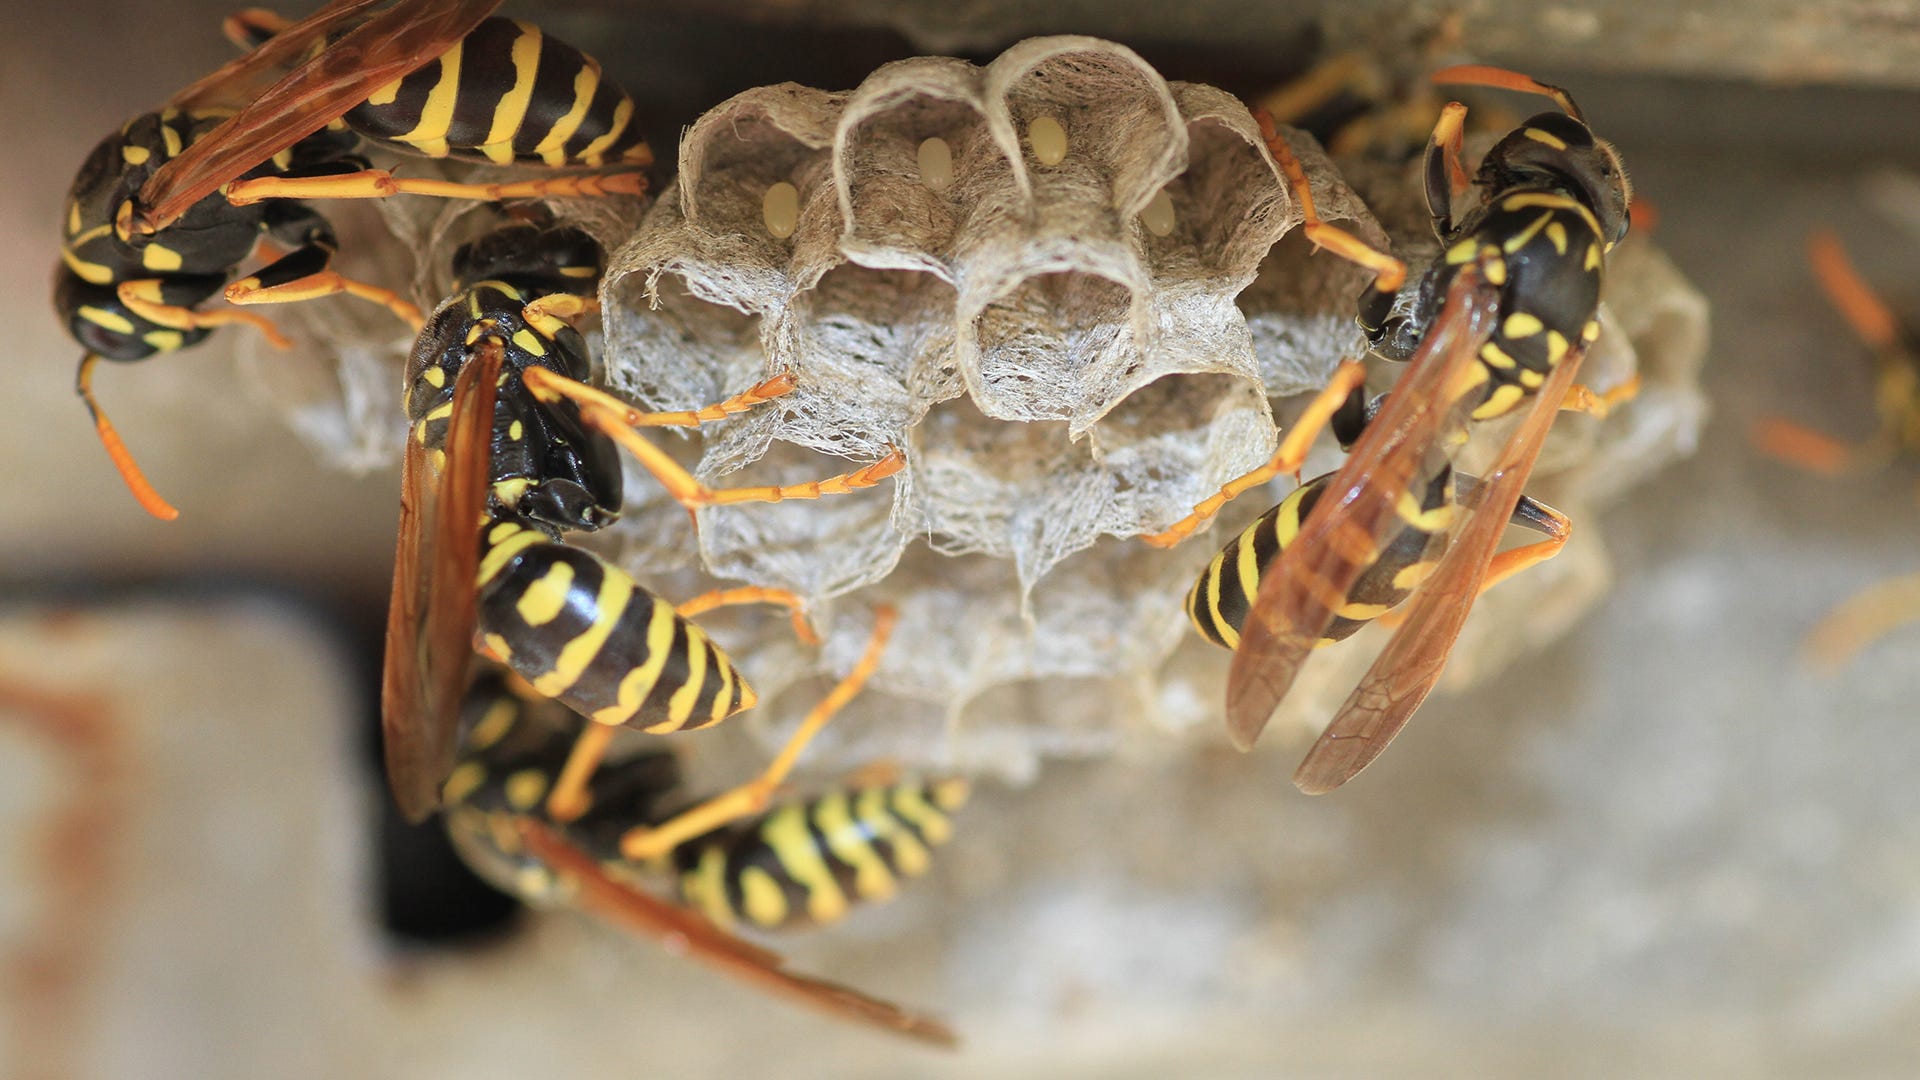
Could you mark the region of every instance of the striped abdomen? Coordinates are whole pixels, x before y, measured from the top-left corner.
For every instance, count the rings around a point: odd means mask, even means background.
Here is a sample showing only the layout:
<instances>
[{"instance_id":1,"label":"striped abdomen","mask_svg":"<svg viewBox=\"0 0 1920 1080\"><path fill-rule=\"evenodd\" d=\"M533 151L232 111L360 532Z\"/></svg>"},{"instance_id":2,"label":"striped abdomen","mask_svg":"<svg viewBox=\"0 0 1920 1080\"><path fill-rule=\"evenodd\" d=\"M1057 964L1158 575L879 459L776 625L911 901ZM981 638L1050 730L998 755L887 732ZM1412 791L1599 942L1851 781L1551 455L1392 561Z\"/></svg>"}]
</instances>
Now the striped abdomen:
<instances>
[{"instance_id":1,"label":"striped abdomen","mask_svg":"<svg viewBox=\"0 0 1920 1080\"><path fill-rule=\"evenodd\" d=\"M965 780L947 779L930 782L912 781L838 792L782 806L761 818L688 842L674 852L684 901L724 928L743 923L767 930L828 923L843 917L853 903L886 900L895 894L900 878L922 875L930 863L929 847L946 842L952 830L949 814L963 805L969 792Z\"/></svg>"},{"instance_id":2,"label":"striped abdomen","mask_svg":"<svg viewBox=\"0 0 1920 1080\"><path fill-rule=\"evenodd\" d=\"M1212 643L1231 649L1237 648L1243 623L1259 592L1262 576L1299 533L1300 526L1335 474L1328 473L1302 485L1235 537L1209 562L1188 594L1185 609L1198 633ZM1442 467L1418 504L1406 497L1398 509L1403 527L1393 532L1358 579L1322 637L1321 645L1342 640L1407 598L1429 572L1454 512L1452 470Z\"/></svg>"},{"instance_id":3,"label":"striped abdomen","mask_svg":"<svg viewBox=\"0 0 1920 1080\"><path fill-rule=\"evenodd\" d=\"M498 17L487 19L455 47L405 77L383 87L344 116L350 127L365 136L433 157L453 155L482 158L500 165L516 161L597 167L610 163L648 164L653 157L633 122L634 103L620 87L604 77L597 61L527 23Z\"/></svg>"},{"instance_id":4,"label":"striped abdomen","mask_svg":"<svg viewBox=\"0 0 1920 1080\"><path fill-rule=\"evenodd\" d=\"M672 605L652 595L622 570L589 552L547 540L543 532L498 519L487 526L478 578L478 626L488 650L529 682L539 693L558 699L594 722L629 725L655 734L708 727L752 705L757 698L725 653L698 627L677 615Z\"/></svg>"}]
</instances>

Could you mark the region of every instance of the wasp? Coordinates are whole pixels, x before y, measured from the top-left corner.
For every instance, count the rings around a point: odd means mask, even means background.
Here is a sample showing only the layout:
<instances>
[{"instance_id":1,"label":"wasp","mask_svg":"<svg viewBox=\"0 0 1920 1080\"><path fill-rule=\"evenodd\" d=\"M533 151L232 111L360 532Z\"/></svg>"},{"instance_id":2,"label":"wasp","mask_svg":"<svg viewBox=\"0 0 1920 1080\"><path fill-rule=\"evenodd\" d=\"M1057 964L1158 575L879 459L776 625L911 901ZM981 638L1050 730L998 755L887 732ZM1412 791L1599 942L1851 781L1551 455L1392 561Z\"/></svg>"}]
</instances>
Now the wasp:
<instances>
[{"instance_id":1,"label":"wasp","mask_svg":"<svg viewBox=\"0 0 1920 1080\"><path fill-rule=\"evenodd\" d=\"M817 643L800 599L789 591L749 586L716 590L675 606L656 596L618 567L569 540L617 520L623 500L620 448L630 450L684 507L815 498L872 486L903 466L899 452L854 472L803 484L715 489L701 484L635 429L718 421L779 397L794 388L792 375L778 375L717 404L690 411L645 413L587 385L592 359L574 322L592 313L605 258L593 238L537 209L514 208L500 227L459 248L454 257L455 290L426 322L409 360L404 397L411 424L402 470L402 511L383 680L383 719L390 782L403 813L417 821L447 801L450 826L478 861L525 895L546 895L561 881L589 909L624 926L678 940L705 959L829 1009L937 1041L952 1039L943 1027L854 992L782 972L777 959L619 880L633 867L727 844L750 849L754 828L769 843L784 837L782 810L728 841L712 833L766 810L807 744L876 669L893 617L880 611L868 652L840 686L806 717L772 764L752 781L669 816L607 794L629 782L632 767L603 760L621 726L662 734L707 728L757 703L730 656L691 619L723 604L768 603L786 606L803 641ZM486 681L467 689L475 641L481 654L510 672L529 695L563 704L584 720L574 735L538 740L530 760L506 735L521 709ZM743 869L693 880L755 882L735 909L766 923L762 878ZM459 755L462 703L481 709ZM798 848L781 842L781 852L800 866ZM824 884L809 907L823 917ZM710 898L698 906L720 913L727 905Z\"/></svg>"},{"instance_id":2,"label":"wasp","mask_svg":"<svg viewBox=\"0 0 1920 1080\"><path fill-rule=\"evenodd\" d=\"M1627 233L1631 189L1615 149L1594 136L1567 92L1500 69L1471 66L1440 70L1433 81L1492 86L1549 96L1562 110L1530 117L1489 150L1472 182L1480 198L1456 221L1452 207L1470 186L1459 152L1467 109L1456 102L1445 106L1430 138L1423 166L1425 194L1443 255L1411 282L1405 263L1318 219L1305 173L1269 116L1260 118L1268 146L1300 203L1307 238L1374 273L1359 302L1358 319L1373 352L1410 365L1357 436L1344 467L1299 494L1291 525L1283 502L1264 531L1257 524L1211 563L1190 601L1190 608L1237 588L1246 611L1201 606L1195 624L1235 650L1226 696L1229 733L1244 750L1256 741L1313 648L1413 597L1397 632L1294 774L1297 787L1314 794L1343 784L1380 754L1436 683L1474 599L1484 588L1559 551L1572 523L1522 493L1555 414L1563 407L1601 414L1634 392L1631 384L1602 396L1573 383L1586 348L1599 334L1597 312L1606 253ZM1149 542L1168 547L1200 528L1227 500L1284 472L1296 472L1317 432L1364 401L1364 368L1341 365L1268 464L1230 483ZM1524 412L1483 477L1455 492L1450 463L1470 424ZM1494 556L1510 520L1544 531L1548 539Z\"/></svg>"},{"instance_id":3,"label":"wasp","mask_svg":"<svg viewBox=\"0 0 1920 1080\"><path fill-rule=\"evenodd\" d=\"M1768 417L1757 424L1753 437L1763 451L1808 471L1829 476L1884 466L1903 452L1920 451L1920 335L1896 317L1886 303L1853 266L1836 235L1821 229L1808 237L1808 260L1828 299L1874 356L1877 433L1860 445L1848 445L1784 419ZM1808 634L1805 649L1815 665L1834 671L1881 635L1920 618L1920 575L1911 575L1872 585L1836 607Z\"/></svg>"},{"instance_id":4,"label":"wasp","mask_svg":"<svg viewBox=\"0 0 1920 1080\"><path fill-rule=\"evenodd\" d=\"M234 304L261 304L343 293L378 303L418 329L420 311L390 289L346 278L330 267L338 246L333 229L307 200L416 194L483 199L643 192L640 172L565 176L503 185L396 178L361 155L368 148L495 163L638 170L653 159L633 120L634 104L587 55L525 23L488 16L496 0L399 0L382 10L373 0L335 0L298 24L255 10L228 20L228 36L251 51L178 93L161 109L136 116L99 144L83 163L66 202L53 306L84 350L75 385L113 462L144 509L167 520L178 514L148 483L92 394L91 379L99 360L135 361L197 344L223 324L251 324L279 346L287 340L268 320L252 312L200 306L220 293ZM286 251L261 269L229 282L264 240Z\"/></svg>"},{"instance_id":5,"label":"wasp","mask_svg":"<svg viewBox=\"0 0 1920 1080\"><path fill-rule=\"evenodd\" d=\"M636 861L623 852L623 839L637 825L667 821L682 780L675 755L656 750L603 763L583 792L581 809L564 822L550 815L548 797L572 758L577 718L570 723L513 692L511 681L493 668L474 682L463 706L461 757L445 786L446 828L464 859L494 884L536 906L575 905L618 925L655 936L675 936L693 956L803 1004L925 1041L951 1046L955 1036L944 1024L852 990L783 970L779 957L731 936L741 924L759 930L789 930L836 923L857 904L883 902L930 867L930 850L952 837L952 815L968 800L968 784L957 777L922 781L868 768L842 786L804 799L782 801L772 812L681 840L659 857ZM887 637L883 620L861 662L814 711L830 710L857 692L876 664ZM644 885L670 879L675 899L660 899Z\"/></svg>"}]
</instances>

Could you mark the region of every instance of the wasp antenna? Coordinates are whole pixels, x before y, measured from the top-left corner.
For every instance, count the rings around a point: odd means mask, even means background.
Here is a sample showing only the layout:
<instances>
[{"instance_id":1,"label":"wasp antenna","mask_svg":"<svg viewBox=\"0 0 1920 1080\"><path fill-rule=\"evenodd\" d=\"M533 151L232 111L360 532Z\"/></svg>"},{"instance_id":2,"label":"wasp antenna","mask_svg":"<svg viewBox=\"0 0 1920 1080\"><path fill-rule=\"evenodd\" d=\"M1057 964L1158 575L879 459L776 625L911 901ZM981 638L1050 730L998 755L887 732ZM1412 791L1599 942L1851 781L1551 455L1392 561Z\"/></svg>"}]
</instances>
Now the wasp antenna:
<instances>
[{"instance_id":1,"label":"wasp antenna","mask_svg":"<svg viewBox=\"0 0 1920 1080\"><path fill-rule=\"evenodd\" d=\"M1585 124L1584 116L1568 92L1560 87L1542 83L1518 72L1487 65L1457 65L1435 72L1430 80L1437 85L1474 85L1511 90L1548 97L1574 119Z\"/></svg>"},{"instance_id":2,"label":"wasp antenna","mask_svg":"<svg viewBox=\"0 0 1920 1080\"><path fill-rule=\"evenodd\" d=\"M180 512L164 499L151 485L93 395L91 389L92 372L101 356L90 352L82 356L76 375L75 390L85 404L95 424L98 435L110 458L132 494L143 508L156 518L169 521L177 519Z\"/></svg>"}]
</instances>

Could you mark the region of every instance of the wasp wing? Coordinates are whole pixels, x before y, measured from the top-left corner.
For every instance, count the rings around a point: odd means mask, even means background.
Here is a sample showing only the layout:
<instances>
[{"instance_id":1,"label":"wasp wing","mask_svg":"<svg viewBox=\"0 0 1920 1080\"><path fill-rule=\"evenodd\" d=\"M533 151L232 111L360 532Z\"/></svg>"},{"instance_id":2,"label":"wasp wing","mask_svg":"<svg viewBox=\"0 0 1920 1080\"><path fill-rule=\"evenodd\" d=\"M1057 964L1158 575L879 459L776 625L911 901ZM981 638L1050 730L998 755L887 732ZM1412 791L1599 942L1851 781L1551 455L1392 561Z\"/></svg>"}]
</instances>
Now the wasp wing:
<instances>
[{"instance_id":1,"label":"wasp wing","mask_svg":"<svg viewBox=\"0 0 1920 1080\"><path fill-rule=\"evenodd\" d=\"M494 408L505 349L497 339L482 339L458 376L445 444L445 466L436 489L429 452L417 439L409 438L403 468L402 509L387 630L382 689L383 732L389 781L402 812L409 820L420 821L439 806L441 787L454 762L459 715L476 618L474 590L479 560L478 531L488 495Z\"/></svg>"},{"instance_id":2,"label":"wasp wing","mask_svg":"<svg viewBox=\"0 0 1920 1080\"><path fill-rule=\"evenodd\" d=\"M1479 381L1477 353L1493 330L1494 300L1476 266L1468 265L1456 274L1437 319L1379 414L1372 419L1294 539L1262 576L1258 595L1246 620L1229 671L1226 706L1229 735L1240 749L1250 749L1286 695L1308 655L1319 642L1356 581L1377 554L1383 537L1398 524L1396 504L1404 497L1435 445L1465 424L1466 395Z\"/></svg>"},{"instance_id":3,"label":"wasp wing","mask_svg":"<svg viewBox=\"0 0 1920 1080\"><path fill-rule=\"evenodd\" d=\"M698 914L610 878L592 858L537 822L523 820L520 827L529 852L577 887L576 903L601 919L634 932L661 940L672 952L683 953L767 991L840 1018L874 1026L893 1033L942 1046L955 1046L958 1040L952 1030L940 1022L847 987L787 971L781 956L743 941L723 931Z\"/></svg>"},{"instance_id":4,"label":"wasp wing","mask_svg":"<svg viewBox=\"0 0 1920 1080\"><path fill-rule=\"evenodd\" d=\"M260 73L283 66L308 46L358 18L365 20L263 91L214 129L157 170L142 188L137 199L143 229L163 229L203 198L344 114L380 88L411 73L456 45L497 7L499 0L401 0L368 17L369 0L342 0L272 38L260 48L188 88L176 102L207 99L257 81Z\"/></svg>"},{"instance_id":5,"label":"wasp wing","mask_svg":"<svg viewBox=\"0 0 1920 1080\"><path fill-rule=\"evenodd\" d=\"M325 42L326 36L348 28L391 0L333 0L309 17L286 27L269 39L181 90L170 98L168 104L179 109L243 106L251 97L285 76L309 48Z\"/></svg>"},{"instance_id":6,"label":"wasp wing","mask_svg":"<svg viewBox=\"0 0 1920 1080\"><path fill-rule=\"evenodd\" d=\"M1417 594L1408 617L1296 770L1293 782L1305 793L1318 795L1345 783L1381 754L1436 684L1475 599L1563 400L1584 355L1584 345L1568 353L1554 369L1465 509L1468 517Z\"/></svg>"}]
</instances>

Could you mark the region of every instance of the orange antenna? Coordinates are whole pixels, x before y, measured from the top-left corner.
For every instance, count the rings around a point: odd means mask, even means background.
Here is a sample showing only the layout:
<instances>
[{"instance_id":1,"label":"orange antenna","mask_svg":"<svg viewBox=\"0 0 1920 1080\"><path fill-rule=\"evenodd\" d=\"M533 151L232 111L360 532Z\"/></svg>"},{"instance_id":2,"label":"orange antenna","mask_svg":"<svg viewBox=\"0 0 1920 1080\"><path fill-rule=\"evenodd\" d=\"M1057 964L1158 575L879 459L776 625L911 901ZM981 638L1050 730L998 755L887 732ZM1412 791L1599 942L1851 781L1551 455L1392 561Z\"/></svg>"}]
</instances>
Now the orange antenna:
<instances>
[{"instance_id":1,"label":"orange antenna","mask_svg":"<svg viewBox=\"0 0 1920 1080\"><path fill-rule=\"evenodd\" d=\"M94 367L101 358L98 354L89 352L82 357L77 371L75 387L94 421L100 440L130 491L142 507L156 518L169 521L178 519L179 511L158 494L146 478L122 440L92 394L91 380Z\"/></svg>"},{"instance_id":2,"label":"orange antenna","mask_svg":"<svg viewBox=\"0 0 1920 1080\"><path fill-rule=\"evenodd\" d=\"M1435 84L1476 85L1511 90L1549 97L1570 116L1584 124L1585 118L1568 92L1559 87L1541 83L1525 75L1505 69L1486 65L1457 65L1435 72L1431 78Z\"/></svg>"}]
</instances>

